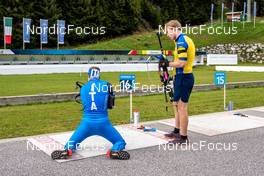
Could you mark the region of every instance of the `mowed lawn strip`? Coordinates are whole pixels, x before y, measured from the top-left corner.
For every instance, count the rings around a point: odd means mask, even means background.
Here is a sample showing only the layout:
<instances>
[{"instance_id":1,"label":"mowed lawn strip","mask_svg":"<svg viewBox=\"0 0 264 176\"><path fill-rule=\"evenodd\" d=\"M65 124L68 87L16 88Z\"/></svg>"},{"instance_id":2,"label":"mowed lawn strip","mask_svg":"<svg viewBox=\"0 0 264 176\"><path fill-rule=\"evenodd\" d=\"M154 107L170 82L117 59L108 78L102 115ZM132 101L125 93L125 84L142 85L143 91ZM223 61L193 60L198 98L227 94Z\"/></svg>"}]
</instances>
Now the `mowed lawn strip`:
<instances>
[{"instance_id":1,"label":"mowed lawn strip","mask_svg":"<svg viewBox=\"0 0 264 176\"><path fill-rule=\"evenodd\" d=\"M74 102L62 102L60 103L24 105L0 107L0 138L7 138L25 136L74 130L80 121L82 114L80 105ZM138 107L140 111L141 121L146 121L170 118L174 117L171 107L167 113L165 110L165 105L164 95L153 95L151 96L144 96L134 97L133 100L134 107ZM223 90L215 90L217 91L199 92L195 92L191 95L190 102L189 111L191 115L223 111ZM234 103L234 109L246 108L260 106L264 106L264 101L263 86L258 88L240 88L227 90L227 102L231 99ZM109 111L109 117L114 124L122 124L129 123L129 97L124 97L122 98L117 98L115 109Z\"/></svg>"},{"instance_id":2,"label":"mowed lawn strip","mask_svg":"<svg viewBox=\"0 0 264 176\"><path fill-rule=\"evenodd\" d=\"M78 81L87 82L87 73L82 73L80 76L80 73L68 73L66 74L45 74L23 75L0 75L0 97L3 96L31 95L38 94L57 93L70 92L74 92L79 91L75 87L75 82ZM140 86L144 84L147 85L153 84L154 85L161 85L158 74L158 72L155 71L151 72L103 72L101 78L115 85L119 84L119 75L123 73L130 73L136 75L136 81ZM264 72L227 72L227 81L231 83L232 82L255 81L264 81ZM214 72L215 67L211 66L200 66L195 68L194 67L195 84L213 84ZM239 64L242 65L251 65L264 66L264 64Z\"/></svg>"}]
</instances>

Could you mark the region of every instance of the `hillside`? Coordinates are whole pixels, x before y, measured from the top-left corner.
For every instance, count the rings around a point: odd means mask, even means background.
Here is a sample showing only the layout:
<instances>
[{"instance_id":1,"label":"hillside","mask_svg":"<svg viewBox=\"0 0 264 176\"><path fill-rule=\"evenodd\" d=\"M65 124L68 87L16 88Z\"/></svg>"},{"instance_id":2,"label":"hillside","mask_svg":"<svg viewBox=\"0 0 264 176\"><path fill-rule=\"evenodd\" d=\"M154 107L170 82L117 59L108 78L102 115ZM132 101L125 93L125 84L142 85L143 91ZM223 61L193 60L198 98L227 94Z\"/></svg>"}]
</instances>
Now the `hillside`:
<instances>
[{"instance_id":1,"label":"hillside","mask_svg":"<svg viewBox=\"0 0 264 176\"><path fill-rule=\"evenodd\" d=\"M218 34L211 35L204 31L201 35L192 35L194 34L188 35L195 41L196 47L200 47L217 44L222 43L220 44L229 43L264 43L264 18L257 18L256 28L253 28L253 23L245 23L245 28L243 29L243 23L234 23L234 26L237 27L237 34L233 35L216 35ZM143 32L143 33L126 36L104 41L101 41L94 44L81 45L73 48L76 49L159 49L159 46L155 31L150 32ZM166 36L163 36L162 39L163 44L163 48L169 49L173 49L173 42L169 41ZM224 26L228 31L228 27L231 27L231 23L225 23ZM215 23L213 28L220 27L219 23ZM210 24L205 24L209 27L210 27Z\"/></svg>"}]
</instances>

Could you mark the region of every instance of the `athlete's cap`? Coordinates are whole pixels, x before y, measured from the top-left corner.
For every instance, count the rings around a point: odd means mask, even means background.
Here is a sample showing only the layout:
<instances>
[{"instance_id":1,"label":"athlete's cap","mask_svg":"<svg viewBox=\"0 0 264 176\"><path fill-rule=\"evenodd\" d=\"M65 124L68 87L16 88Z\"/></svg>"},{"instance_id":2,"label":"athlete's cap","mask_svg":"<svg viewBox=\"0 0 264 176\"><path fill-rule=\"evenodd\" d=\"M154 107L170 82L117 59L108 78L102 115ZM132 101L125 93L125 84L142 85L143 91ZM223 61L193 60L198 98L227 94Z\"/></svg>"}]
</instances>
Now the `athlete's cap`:
<instances>
[{"instance_id":1,"label":"athlete's cap","mask_svg":"<svg viewBox=\"0 0 264 176\"><path fill-rule=\"evenodd\" d=\"M88 74L89 78L92 79L90 78L95 78L99 79L100 77L100 69L97 67L91 67L90 69L89 67Z\"/></svg>"}]
</instances>

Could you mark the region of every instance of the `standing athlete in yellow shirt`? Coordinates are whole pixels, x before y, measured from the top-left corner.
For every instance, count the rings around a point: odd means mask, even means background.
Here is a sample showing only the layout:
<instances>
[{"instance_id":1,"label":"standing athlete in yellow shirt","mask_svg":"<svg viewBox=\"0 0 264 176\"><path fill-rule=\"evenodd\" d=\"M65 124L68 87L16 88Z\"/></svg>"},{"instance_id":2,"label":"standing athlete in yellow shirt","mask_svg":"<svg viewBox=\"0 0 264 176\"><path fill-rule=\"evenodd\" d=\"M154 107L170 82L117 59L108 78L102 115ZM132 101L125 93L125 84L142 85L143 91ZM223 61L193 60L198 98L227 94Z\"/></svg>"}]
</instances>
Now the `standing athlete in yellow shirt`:
<instances>
[{"instance_id":1,"label":"standing athlete in yellow shirt","mask_svg":"<svg viewBox=\"0 0 264 176\"><path fill-rule=\"evenodd\" d=\"M174 93L173 102L175 114L175 126L174 130L170 133L165 135L166 137L173 138L172 143L177 144L181 144L188 143L187 131L188 125L188 103L189 99L194 83L194 76L192 72L192 69L195 57L195 46L193 42L189 37L182 33L181 24L176 20L170 20L166 25L166 33L169 38L175 42L175 48L174 61L170 62L164 59L162 65L172 67L174 68L173 72L174 80L173 84L174 86Z\"/></svg>"}]
</instances>

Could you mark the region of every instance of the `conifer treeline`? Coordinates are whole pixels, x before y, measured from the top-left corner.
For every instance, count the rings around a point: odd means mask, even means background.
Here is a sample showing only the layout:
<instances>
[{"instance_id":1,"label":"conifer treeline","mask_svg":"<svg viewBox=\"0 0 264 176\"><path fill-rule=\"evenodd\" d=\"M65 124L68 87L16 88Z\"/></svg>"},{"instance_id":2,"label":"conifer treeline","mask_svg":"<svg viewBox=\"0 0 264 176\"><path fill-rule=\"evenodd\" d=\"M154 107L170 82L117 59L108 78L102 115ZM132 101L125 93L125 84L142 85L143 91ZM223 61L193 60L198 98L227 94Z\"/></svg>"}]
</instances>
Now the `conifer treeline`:
<instances>
[{"instance_id":1,"label":"conifer treeline","mask_svg":"<svg viewBox=\"0 0 264 176\"><path fill-rule=\"evenodd\" d=\"M65 45L72 45L84 43L91 43L103 39L116 37L117 36L130 34L138 30L151 29L157 29L159 24L163 24L170 19L177 19L183 23L194 24L201 24L209 20L211 1L205 0L151 0L76 0L72 1L58 0L5 0L0 2L0 48L3 48L3 16L13 17L13 25L12 48L22 48L22 21L23 17L32 19L32 24L39 27L39 19L49 19L49 26L53 26L58 19L66 21L66 25L72 24L76 27L78 26L82 27L87 26L92 28L93 32L97 32L98 28L103 26L106 27L106 33L103 35L76 35L75 31L65 36ZM39 35L31 35L31 43L27 44L27 48L39 48ZM44 46L51 47L56 47L57 37L56 35L49 35L49 44Z\"/></svg>"}]
</instances>

